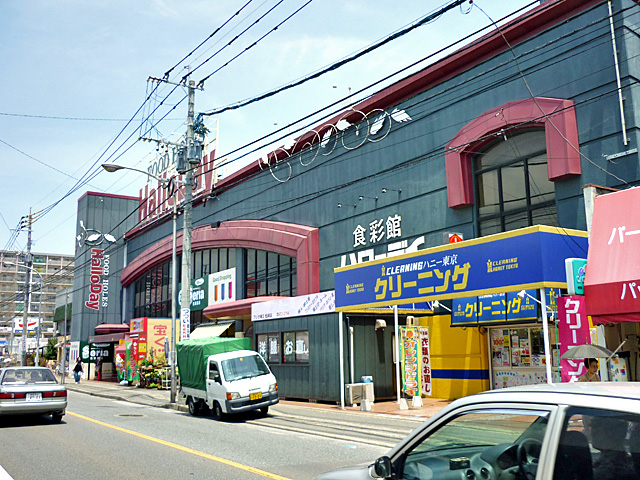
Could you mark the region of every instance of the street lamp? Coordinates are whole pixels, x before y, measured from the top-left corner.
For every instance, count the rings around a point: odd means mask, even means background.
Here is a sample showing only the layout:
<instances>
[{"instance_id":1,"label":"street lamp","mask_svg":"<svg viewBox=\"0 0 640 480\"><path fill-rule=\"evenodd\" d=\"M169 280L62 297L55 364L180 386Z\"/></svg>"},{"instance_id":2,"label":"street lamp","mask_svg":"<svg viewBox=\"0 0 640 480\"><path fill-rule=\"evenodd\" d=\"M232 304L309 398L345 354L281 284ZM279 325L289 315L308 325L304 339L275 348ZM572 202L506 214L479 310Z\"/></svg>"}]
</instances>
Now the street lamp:
<instances>
[{"instance_id":1,"label":"street lamp","mask_svg":"<svg viewBox=\"0 0 640 480\"><path fill-rule=\"evenodd\" d=\"M543 303L535 297L530 294L524 290L521 290L516 294L519 299L522 300L526 297L530 298L531 299L541 305L543 305ZM545 304L544 305L544 306L548 312L550 318L554 318L554 310L549 306Z\"/></svg>"},{"instance_id":2,"label":"street lamp","mask_svg":"<svg viewBox=\"0 0 640 480\"><path fill-rule=\"evenodd\" d=\"M177 299L177 200L177 190L172 193L173 199L173 212L172 257L172 291L171 298L172 302L171 323L171 349L169 363L170 361L171 392L170 403L176 403L176 395L177 391L175 362L176 358L176 309L178 304ZM111 163L106 163L101 165L107 172L111 173L120 170L129 170L142 173L156 180L163 186L168 189L173 182L179 185L183 183L173 178L162 178L140 169Z\"/></svg>"},{"instance_id":3,"label":"street lamp","mask_svg":"<svg viewBox=\"0 0 640 480\"><path fill-rule=\"evenodd\" d=\"M37 274L40 278L40 291L39 302L38 321L36 331L36 343L35 366L39 365L40 329L41 317L41 307L43 288L43 276L35 269L26 265L9 262L4 262L4 266L10 266L23 267ZM24 298L24 303L25 315L23 318L23 329L22 334L23 338L22 343L23 343L22 366L26 365L26 341L28 326L28 313L30 302L28 298ZM31 276L26 280L31 284ZM13 333L13 326L12 331Z\"/></svg>"},{"instance_id":4,"label":"street lamp","mask_svg":"<svg viewBox=\"0 0 640 480\"><path fill-rule=\"evenodd\" d=\"M546 362L546 367L547 383L553 383L552 379L551 362L551 348L549 339L549 335L547 311L550 313L549 318L553 319L554 315L553 309L546 304L545 295L545 287L540 290L542 301L533 296L524 290L517 292L517 297L522 301L526 296L541 305L542 309L542 318L544 341L544 346Z\"/></svg>"}]
</instances>

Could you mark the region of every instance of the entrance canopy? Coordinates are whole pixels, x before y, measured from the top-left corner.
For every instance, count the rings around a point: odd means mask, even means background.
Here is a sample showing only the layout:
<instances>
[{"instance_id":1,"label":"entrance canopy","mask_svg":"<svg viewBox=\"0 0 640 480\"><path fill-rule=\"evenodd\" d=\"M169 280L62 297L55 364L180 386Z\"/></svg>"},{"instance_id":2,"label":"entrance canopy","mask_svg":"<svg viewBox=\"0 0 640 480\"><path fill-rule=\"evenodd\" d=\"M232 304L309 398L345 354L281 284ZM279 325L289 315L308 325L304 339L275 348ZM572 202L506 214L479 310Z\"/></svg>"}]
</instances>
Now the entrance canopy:
<instances>
[{"instance_id":1,"label":"entrance canopy","mask_svg":"<svg viewBox=\"0 0 640 480\"><path fill-rule=\"evenodd\" d=\"M194 339L214 337L219 337L223 335L233 324L233 322L228 322L224 323L216 324L201 325L196 328L190 335L190 339Z\"/></svg>"},{"instance_id":2,"label":"entrance canopy","mask_svg":"<svg viewBox=\"0 0 640 480\"><path fill-rule=\"evenodd\" d=\"M589 251L584 285L587 315L591 316L595 324L603 323L640 321L640 218L635 207L640 204L640 187L599 196L595 199Z\"/></svg>"},{"instance_id":3,"label":"entrance canopy","mask_svg":"<svg viewBox=\"0 0 640 480\"><path fill-rule=\"evenodd\" d=\"M453 244L431 248L403 255L335 269L336 311L352 311L356 309L388 306L437 300L442 300L505 292L544 288L566 288L565 258L584 257L588 249L587 232L542 226L534 226Z\"/></svg>"}]
</instances>

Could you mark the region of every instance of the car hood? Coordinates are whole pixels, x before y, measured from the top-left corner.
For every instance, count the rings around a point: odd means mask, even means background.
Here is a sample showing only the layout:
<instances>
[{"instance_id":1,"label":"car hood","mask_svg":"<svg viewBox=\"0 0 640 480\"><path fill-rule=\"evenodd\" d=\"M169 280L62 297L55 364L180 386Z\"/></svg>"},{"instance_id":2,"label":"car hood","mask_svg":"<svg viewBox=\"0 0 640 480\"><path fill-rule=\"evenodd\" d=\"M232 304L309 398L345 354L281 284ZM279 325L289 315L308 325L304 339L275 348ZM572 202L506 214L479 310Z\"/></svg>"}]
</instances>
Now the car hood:
<instances>
[{"instance_id":1,"label":"car hood","mask_svg":"<svg viewBox=\"0 0 640 480\"><path fill-rule=\"evenodd\" d=\"M345 467L333 470L320 475L321 476L316 477L316 480L370 480L373 479L369 473L370 469L370 464L366 464L362 465Z\"/></svg>"}]
</instances>

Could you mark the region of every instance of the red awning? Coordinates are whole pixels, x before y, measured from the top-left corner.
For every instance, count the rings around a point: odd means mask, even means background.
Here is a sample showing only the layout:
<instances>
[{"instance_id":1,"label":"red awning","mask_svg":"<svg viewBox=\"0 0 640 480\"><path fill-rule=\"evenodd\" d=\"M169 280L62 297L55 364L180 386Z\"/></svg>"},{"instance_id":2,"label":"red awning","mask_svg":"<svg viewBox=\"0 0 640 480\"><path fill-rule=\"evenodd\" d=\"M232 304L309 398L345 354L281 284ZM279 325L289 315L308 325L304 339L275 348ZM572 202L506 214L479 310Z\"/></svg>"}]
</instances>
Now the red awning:
<instances>
[{"instance_id":1,"label":"red awning","mask_svg":"<svg viewBox=\"0 0 640 480\"><path fill-rule=\"evenodd\" d=\"M640 321L640 216L637 209L640 204L640 187L599 196L595 200L585 280L585 297L587 313L596 324L603 323Z\"/></svg>"},{"instance_id":2,"label":"red awning","mask_svg":"<svg viewBox=\"0 0 640 480\"><path fill-rule=\"evenodd\" d=\"M130 328L128 324L101 324L96 326L94 330L96 335L99 335L115 333L129 332Z\"/></svg>"},{"instance_id":3,"label":"red awning","mask_svg":"<svg viewBox=\"0 0 640 480\"><path fill-rule=\"evenodd\" d=\"M254 303L258 303L285 298L287 297L273 296L263 296L261 297L254 297L233 301L219 303L208 306L203 310L203 314L206 318L211 319L244 315L251 315L251 305Z\"/></svg>"},{"instance_id":4,"label":"red awning","mask_svg":"<svg viewBox=\"0 0 640 480\"><path fill-rule=\"evenodd\" d=\"M115 333L99 335L94 336L89 338L91 343L115 343L125 339L128 332L122 332L120 333Z\"/></svg>"}]
</instances>

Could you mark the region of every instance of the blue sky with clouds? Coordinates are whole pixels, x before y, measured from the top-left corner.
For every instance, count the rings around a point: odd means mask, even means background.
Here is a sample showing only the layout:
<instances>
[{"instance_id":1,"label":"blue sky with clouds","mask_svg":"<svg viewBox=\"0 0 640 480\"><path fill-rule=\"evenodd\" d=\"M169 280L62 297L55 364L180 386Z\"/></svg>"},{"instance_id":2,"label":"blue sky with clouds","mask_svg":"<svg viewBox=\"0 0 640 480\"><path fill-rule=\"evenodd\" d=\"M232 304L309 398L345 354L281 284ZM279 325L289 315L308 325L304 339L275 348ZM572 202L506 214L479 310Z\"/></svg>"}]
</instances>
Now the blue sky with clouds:
<instances>
[{"instance_id":1,"label":"blue sky with clouds","mask_svg":"<svg viewBox=\"0 0 640 480\"><path fill-rule=\"evenodd\" d=\"M0 5L0 158L3 183L0 205L0 248L5 248L20 217L64 199L33 224L33 251L66 254L74 252L77 201L87 190L136 196L147 178L134 172L100 173L72 194L66 195L76 182L93 167L108 160L145 169L155 153L155 145L136 141L141 123L141 112L111 147L107 148L148 96L147 77L159 77L176 64L171 79L181 79L187 65L193 68L215 55L192 75L197 82L228 63L204 83L204 90L196 93L196 113L231 104L289 83L352 54L406 26L444 5L445 1L317 0L247 0L218 2L158 0L91 2L76 0L4 0ZM490 23L486 15L466 3L384 47L322 77L258 103L216 116L219 130L217 150L220 157L347 95L350 86L354 92L429 55ZM187 104L183 100L151 134L174 140L185 131ZM533 2L517 0L474 0L494 21ZM186 94L180 86L170 95L156 116L157 120ZM246 154L247 149L228 156L237 167L258 159L260 154ZM231 17L231 21L185 61L180 60ZM25 249L27 235L23 231L12 244L12 249ZM248 50L243 51L301 7L300 11ZM160 100L174 87L163 85L156 91ZM115 149L133 132L119 152ZM382 86L362 94L371 94Z\"/></svg>"}]
</instances>

